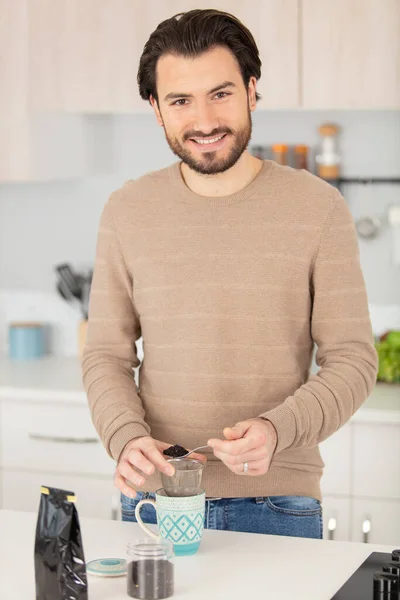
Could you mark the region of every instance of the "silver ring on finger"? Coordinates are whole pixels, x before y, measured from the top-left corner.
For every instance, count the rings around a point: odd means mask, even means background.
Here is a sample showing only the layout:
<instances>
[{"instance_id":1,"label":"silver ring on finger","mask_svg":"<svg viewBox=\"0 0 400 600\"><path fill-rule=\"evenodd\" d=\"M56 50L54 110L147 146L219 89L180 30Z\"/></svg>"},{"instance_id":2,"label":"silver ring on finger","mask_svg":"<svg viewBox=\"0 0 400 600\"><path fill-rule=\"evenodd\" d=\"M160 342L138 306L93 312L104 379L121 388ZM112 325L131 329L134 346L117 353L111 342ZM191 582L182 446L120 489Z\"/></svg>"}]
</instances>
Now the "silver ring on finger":
<instances>
[{"instance_id":1,"label":"silver ring on finger","mask_svg":"<svg viewBox=\"0 0 400 600\"><path fill-rule=\"evenodd\" d=\"M244 462L243 465L243 472L246 473L247 473L249 469L249 465L248 462Z\"/></svg>"}]
</instances>

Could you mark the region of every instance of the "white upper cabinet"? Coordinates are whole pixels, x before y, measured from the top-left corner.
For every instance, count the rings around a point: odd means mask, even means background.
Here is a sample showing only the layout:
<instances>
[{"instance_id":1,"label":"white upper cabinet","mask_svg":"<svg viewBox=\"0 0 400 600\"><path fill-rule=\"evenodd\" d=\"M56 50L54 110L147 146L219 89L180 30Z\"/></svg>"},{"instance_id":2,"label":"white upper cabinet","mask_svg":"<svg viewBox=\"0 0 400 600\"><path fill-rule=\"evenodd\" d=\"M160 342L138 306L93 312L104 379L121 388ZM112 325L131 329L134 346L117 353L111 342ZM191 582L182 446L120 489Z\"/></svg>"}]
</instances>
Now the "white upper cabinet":
<instances>
[{"instance_id":1,"label":"white upper cabinet","mask_svg":"<svg viewBox=\"0 0 400 600\"><path fill-rule=\"evenodd\" d=\"M0 178L0 182L32 181L81 176L84 169L85 153L83 130L79 121L73 123L69 120L34 114L32 108L31 84L32 76L30 60L34 53L29 33L30 11L32 7L29 0L0 0Z\"/></svg>"},{"instance_id":2,"label":"white upper cabinet","mask_svg":"<svg viewBox=\"0 0 400 600\"><path fill-rule=\"evenodd\" d=\"M96 113L127 113L149 111L151 107L138 96L137 73L140 57L147 40L159 23L177 13L197 8L210 8L210 3L201 0L197 2L190 0L152 0L142 3L130 0L36 0L31 0L31 40L35 50L32 56L32 72L33 100L35 107L44 110ZM298 63L298 0L256 0L251 3L240 0L216 0L211 6L234 14L250 28L259 47L262 61L262 76L258 89L263 98L258 105L262 108L291 108L299 106Z\"/></svg>"},{"instance_id":3,"label":"white upper cabinet","mask_svg":"<svg viewBox=\"0 0 400 600\"><path fill-rule=\"evenodd\" d=\"M81 113L130 113L149 109L149 105L140 98L137 83L137 70L142 49L150 34L164 17L169 15L168 3L152 0L143 3L129 0L32 0L31 22L31 37L35 51L32 58L33 88L33 103L38 110L63 111Z\"/></svg>"},{"instance_id":4,"label":"white upper cabinet","mask_svg":"<svg viewBox=\"0 0 400 600\"><path fill-rule=\"evenodd\" d=\"M262 97L257 106L262 109L283 109L298 108L299 104L298 33L298 0L254 0L250 2L243 0L216 0L212 2L196 2L196 8L216 8L233 14L247 26L253 35L258 47L262 64L262 75L257 87L258 91Z\"/></svg>"},{"instance_id":5,"label":"white upper cabinet","mask_svg":"<svg viewBox=\"0 0 400 600\"><path fill-rule=\"evenodd\" d=\"M302 12L300 25L302 43L302 107L309 108L359 109L400 109L400 0L302 0Z\"/></svg>"},{"instance_id":6,"label":"white upper cabinet","mask_svg":"<svg viewBox=\"0 0 400 600\"><path fill-rule=\"evenodd\" d=\"M0 137L1 141L0 150L0 180L18 180L24 177L29 165L29 142L28 119L27 115L29 99L28 41L28 8L27 1L0 0Z\"/></svg>"}]
</instances>

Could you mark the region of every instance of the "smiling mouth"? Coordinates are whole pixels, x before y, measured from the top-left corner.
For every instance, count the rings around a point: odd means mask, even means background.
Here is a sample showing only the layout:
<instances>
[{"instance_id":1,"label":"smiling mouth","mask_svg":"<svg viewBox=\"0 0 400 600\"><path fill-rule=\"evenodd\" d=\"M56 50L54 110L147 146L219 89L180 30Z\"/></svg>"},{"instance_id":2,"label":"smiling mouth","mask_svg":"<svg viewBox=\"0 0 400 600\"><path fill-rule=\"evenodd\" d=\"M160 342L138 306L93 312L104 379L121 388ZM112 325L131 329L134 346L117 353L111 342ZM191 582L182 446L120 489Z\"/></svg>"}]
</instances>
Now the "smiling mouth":
<instances>
[{"instance_id":1,"label":"smiling mouth","mask_svg":"<svg viewBox=\"0 0 400 600\"><path fill-rule=\"evenodd\" d=\"M190 140L200 145L207 145L215 143L223 139L227 134L226 133L221 135L213 137L214 138L190 138Z\"/></svg>"}]
</instances>

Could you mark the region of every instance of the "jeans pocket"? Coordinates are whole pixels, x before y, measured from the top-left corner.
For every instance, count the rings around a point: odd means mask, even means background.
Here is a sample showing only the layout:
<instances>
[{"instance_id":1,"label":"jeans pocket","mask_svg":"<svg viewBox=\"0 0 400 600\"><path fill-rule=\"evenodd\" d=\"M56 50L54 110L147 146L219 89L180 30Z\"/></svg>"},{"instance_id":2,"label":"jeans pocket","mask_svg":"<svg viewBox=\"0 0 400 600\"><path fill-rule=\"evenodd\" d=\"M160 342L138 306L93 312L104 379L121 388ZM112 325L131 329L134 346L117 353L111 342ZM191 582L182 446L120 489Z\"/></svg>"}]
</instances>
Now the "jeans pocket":
<instances>
[{"instance_id":1,"label":"jeans pocket","mask_svg":"<svg viewBox=\"0 0 400 600\"><path fill-rule=\"evenodd\" d=\"M135 510L139 502L143 499L150 498L154 500L155 498L155 494L151 492L137 492L136 498L130 498L122 494L121 495L121 513L123 521L137 522L135 514ZM152 506L145 504L141 509L140 514L144 523L151 524L157 524L156 511Z\"/></svg>"},{"instance_id":2,"label":"jeans pocket","mask_svg":"<svg viewBox=\"0 0 400 600\"><path fill-rule=\"evenodd\" d=\"M299 516L313 516L322 514L322 510L321 503L315 498L304 496L270 496L266 498L266 503L270 509L277 513Z\"/></svg>"},{"instance_id":3,"label":"jeans pocket","mask_svg":"<svg viewBox=\"0 0 400 600\"><path fill-rule=\"evenodd\" d=\"M121 511L123 515L130 516L134 516L136 507L139 502L143 497L144 493L142 492L137 492L137 496L135 498L131 498L121 493Z\"/></svg>"}]
</instances>

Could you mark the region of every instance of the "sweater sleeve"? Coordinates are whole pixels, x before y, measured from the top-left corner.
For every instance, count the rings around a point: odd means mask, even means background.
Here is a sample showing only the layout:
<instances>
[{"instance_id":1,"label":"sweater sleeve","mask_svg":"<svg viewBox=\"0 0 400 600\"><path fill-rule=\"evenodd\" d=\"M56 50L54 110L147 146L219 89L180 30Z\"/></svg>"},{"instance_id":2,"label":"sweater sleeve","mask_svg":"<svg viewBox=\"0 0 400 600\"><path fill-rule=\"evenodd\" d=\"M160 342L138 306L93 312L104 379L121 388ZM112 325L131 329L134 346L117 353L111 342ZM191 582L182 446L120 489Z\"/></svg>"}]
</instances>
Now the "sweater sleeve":
<instances>
[{"instance_id":1,"label":"sweater sleeve","mask_svg":"<svg viewBox=\"0 0 400 600\"><path fill-rule=\"evenodd\" d=\"M348 421L370 394L376 382L377 368L377 355L374 345L364 279L360 266L357 236L352 216L343 197L336 192L327 218L311 273L310 285L312 298L311 335L317 346L316 363L321 368L279 406L259 416L270 421L275 427L278 437L276 453L289 448L316 446L335 432Z\"/></svg>"},{"instance_id":2,"label":"sweater sleeve","mask_svg":"<svg viewBox=\"0 0 400 600\"><path fill-rule=\"evenodd\" d=\"M86 391L93 422L101 440L111 457L117 460L125 445L134 438L149 435L150 429L144 419L144 411L138 389L135 382L133 368L139 366L140 362L137 356L135 342L141 335L140 320L133 301L133 282L126 266L114 224L112 211L113 199L112 194L102 213L98 235L95 263L90 298L88 331L86 344L83 352L82 369L84 386Z\"/></svg>"}]
</instances>

